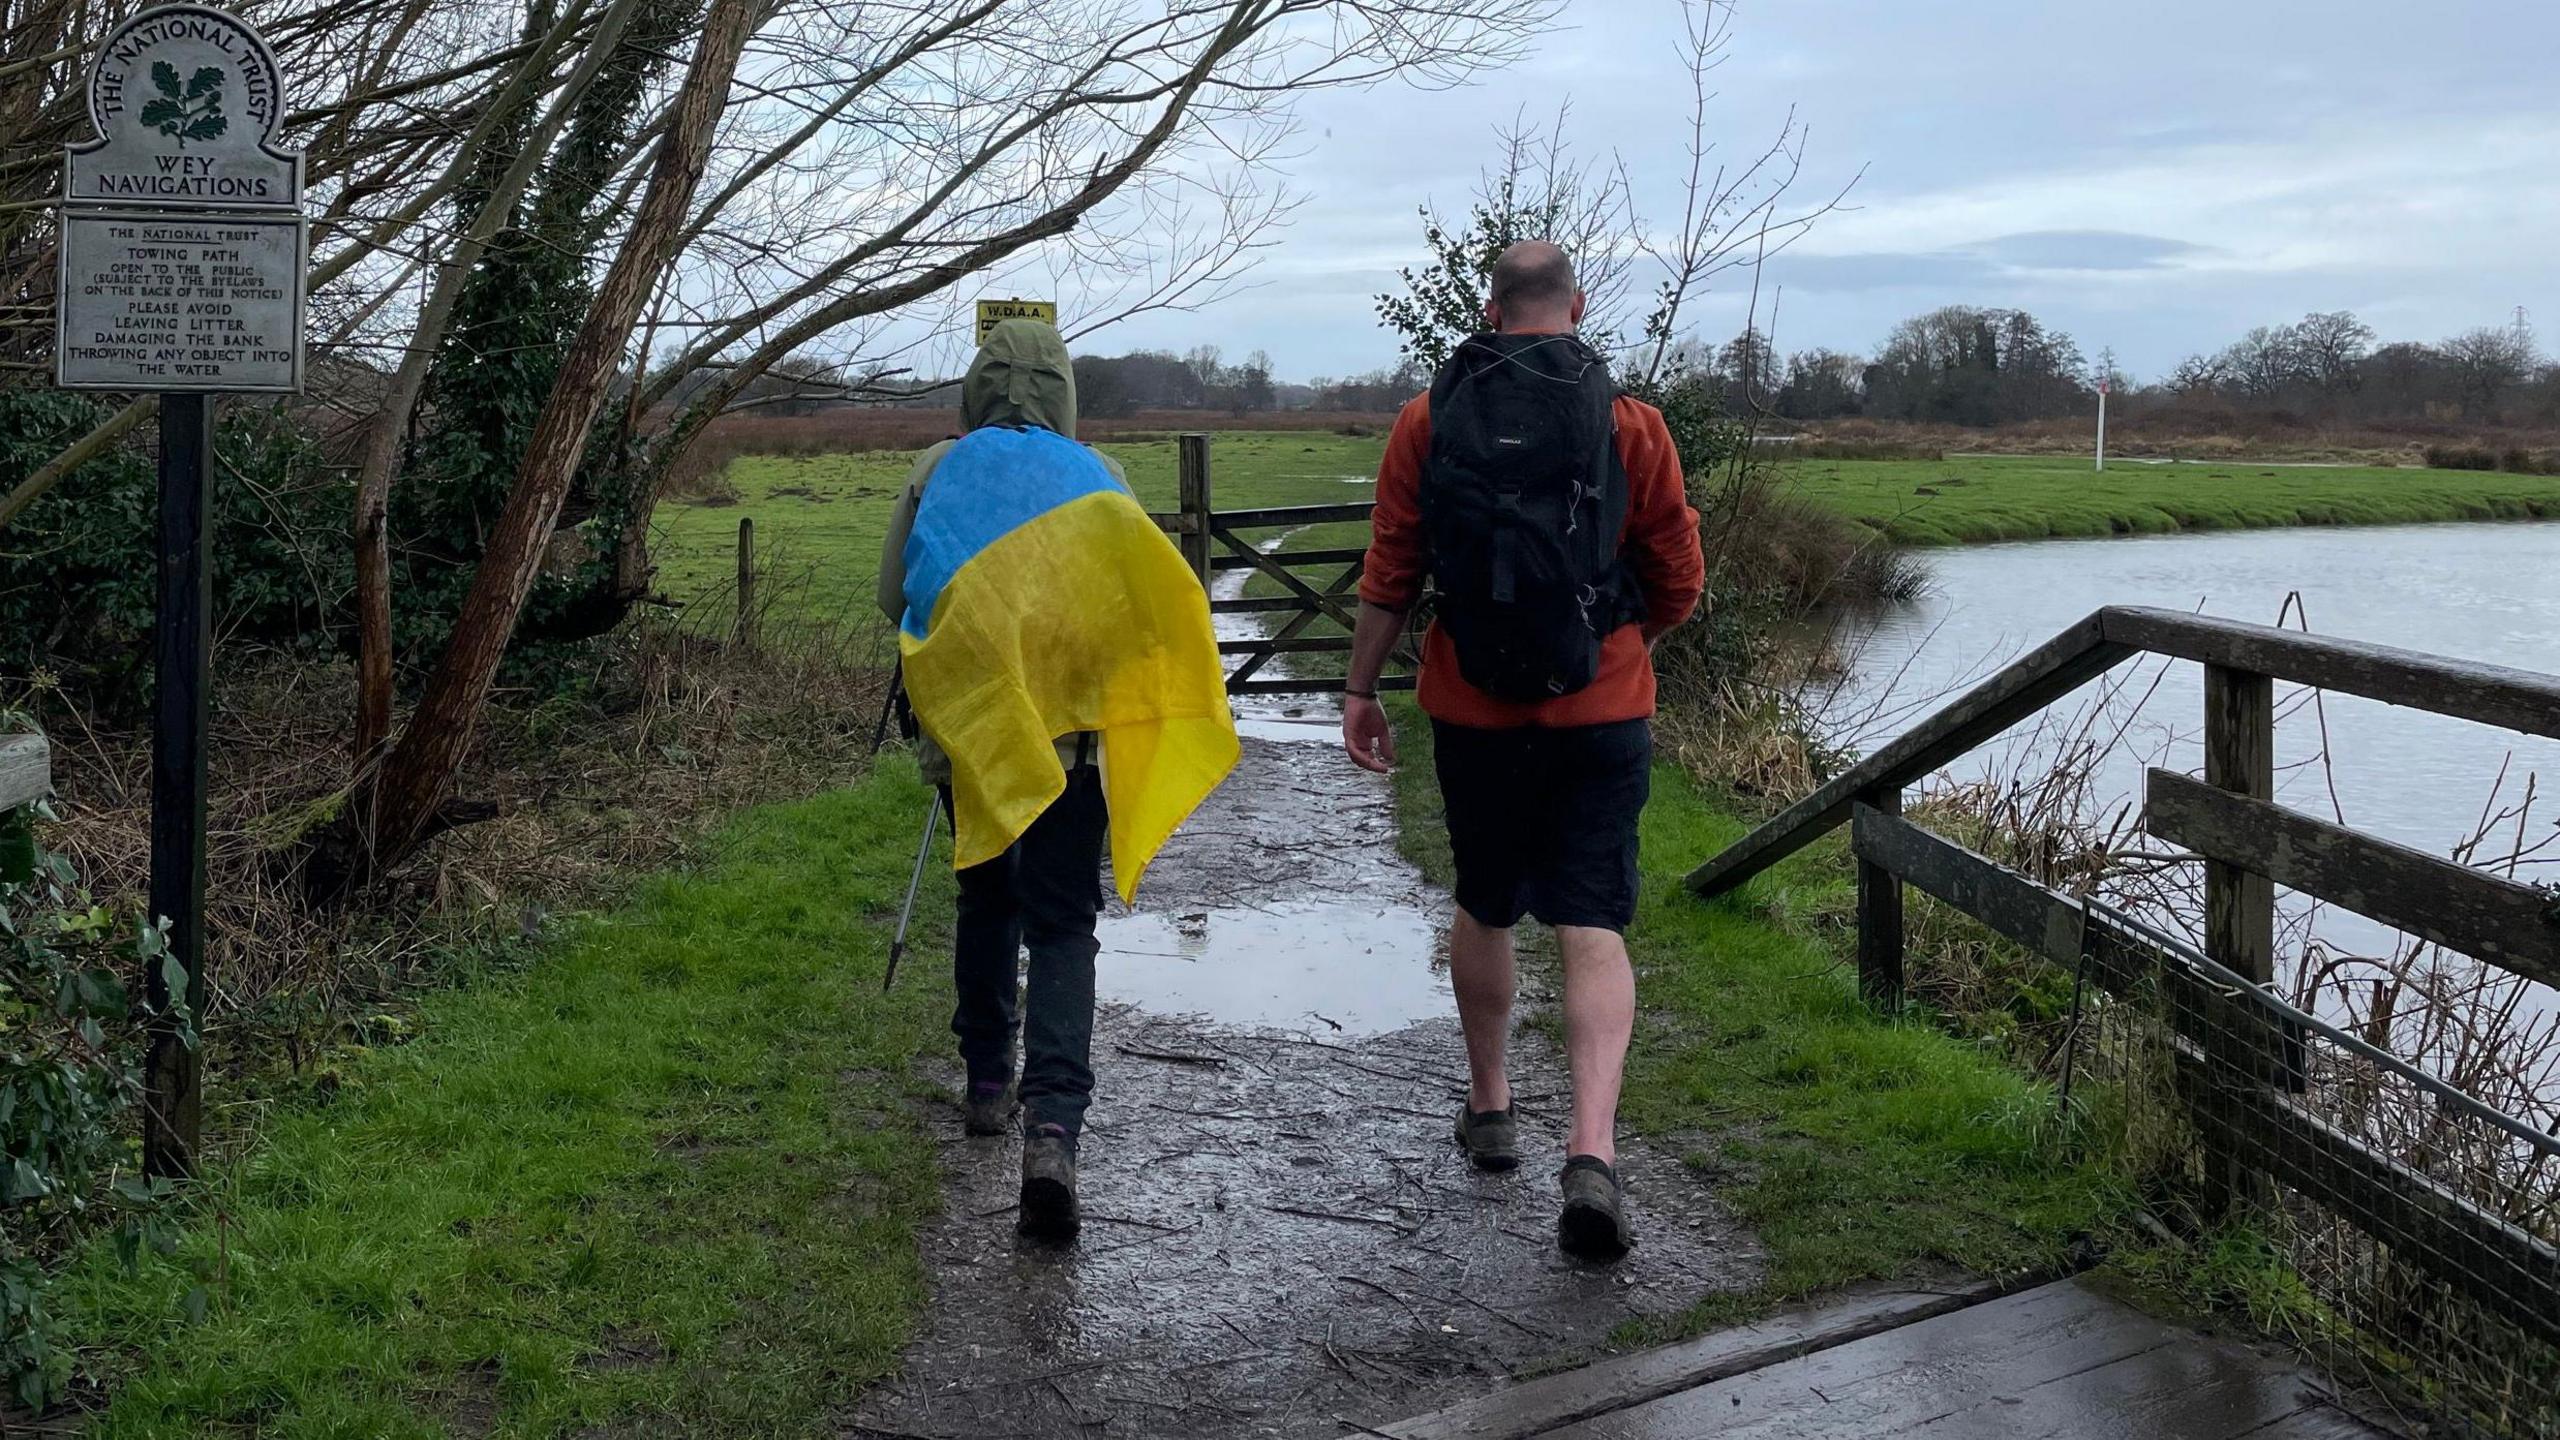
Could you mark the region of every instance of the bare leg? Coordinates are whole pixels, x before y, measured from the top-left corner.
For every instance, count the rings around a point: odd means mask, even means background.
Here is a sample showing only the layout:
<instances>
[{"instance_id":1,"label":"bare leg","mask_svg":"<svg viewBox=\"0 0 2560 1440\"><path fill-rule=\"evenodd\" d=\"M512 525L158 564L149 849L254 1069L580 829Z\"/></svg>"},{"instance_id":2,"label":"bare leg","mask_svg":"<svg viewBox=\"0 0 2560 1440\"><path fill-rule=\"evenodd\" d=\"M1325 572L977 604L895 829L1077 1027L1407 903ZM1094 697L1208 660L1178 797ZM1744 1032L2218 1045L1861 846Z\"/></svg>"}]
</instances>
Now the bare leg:
<instances>
[{"instance_id":1,"label":"bare leg","mask_svg":"<svg viewBox=\"0 0 2560 1440\"><path fill-rule=\"evenodd\" d=\"M1512 1100L1506 1072L1507 1041L1516 985L1515 958L1512 931L1483 925L1459 908L1450 935L1451 975L1470 1066L1470 1110L1485 1112L1507 1108Z\"/></svg>"},{"instance_id":2,"label":"bare leg","mask_svg":"<svg viewBox=\"0 0 2560 1440\"><path fill-rule=\"evenodd\" d=\"M1573 1087L1573 1126L1567 1154L1591 1156L1615 1164L1614 1130L1625 1055L1630 1042L1635 1010L1634 976L1622 935L1608 930L1567 926L1556 931L1563 957L1566 1040ZM1474 1047L1474 1031L1469 1027L1469 1044Z\"/></svg>"}]
</instances>

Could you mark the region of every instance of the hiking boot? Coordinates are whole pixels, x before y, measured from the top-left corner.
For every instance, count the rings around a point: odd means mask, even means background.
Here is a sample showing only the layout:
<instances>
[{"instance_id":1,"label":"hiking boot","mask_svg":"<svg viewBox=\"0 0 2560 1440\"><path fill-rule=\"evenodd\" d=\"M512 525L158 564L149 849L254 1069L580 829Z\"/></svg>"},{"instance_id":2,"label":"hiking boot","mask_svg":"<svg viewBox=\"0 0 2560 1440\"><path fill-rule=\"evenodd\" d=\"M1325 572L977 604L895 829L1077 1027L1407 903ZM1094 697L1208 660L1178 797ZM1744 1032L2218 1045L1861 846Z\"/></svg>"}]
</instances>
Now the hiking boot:
<instances>
[{"instance_id":1,"label":"hiking boot","mask_svg":"<svg viewBox=\"0 0 2560 1440\"><path fill-rule=\"evenodd\" d=\"M1462 1106L1455 1128L1455 1137L1477 1169L1494 1172L1509 1171L1519 1163L1517 1127L1511 1106L1480 1112Z\"/></svg>"},{"instance_id":2,"label":"hiking boot","mask_svg":"<svg viewBox=\"0 0 2560 1440\"><path fill-rule=\"evenodd\" d=\"M1623 1188L1611 1165L1591 1155L1569 1156L1560 1176L1563 1204L1558 1226L1559 1246L1570 1255L1605 1263L1622 1258L1635 1242L1625 1213Z\"/></svg>"},{"instance_id":3,"label":"hiking boot","mask_svg":"<svg viewBox=\"0 0 2560 1440\"><path fill-rule=\"evenodd\" d=\"M970 1081L964 1093L964 1132L972 1136L996 1136L1008 1133L1011 1119L1017 1108L1013 1087L1009 1081Z\"/></svg>"},{"instance_id":4,"label":"hiking boot","mask_svg":"<svg viewBox=\"0 0 2560 1440\"><path fill-rule=\"evenodd\" d=\"M1072 1242L1081 1227L1076 1192L1076 1160L1073 1140L1061 1126L1044 1123L1025 1137L1018 1228L1026 1237L1056 1243Z\"/></svg>"}]
</instances>

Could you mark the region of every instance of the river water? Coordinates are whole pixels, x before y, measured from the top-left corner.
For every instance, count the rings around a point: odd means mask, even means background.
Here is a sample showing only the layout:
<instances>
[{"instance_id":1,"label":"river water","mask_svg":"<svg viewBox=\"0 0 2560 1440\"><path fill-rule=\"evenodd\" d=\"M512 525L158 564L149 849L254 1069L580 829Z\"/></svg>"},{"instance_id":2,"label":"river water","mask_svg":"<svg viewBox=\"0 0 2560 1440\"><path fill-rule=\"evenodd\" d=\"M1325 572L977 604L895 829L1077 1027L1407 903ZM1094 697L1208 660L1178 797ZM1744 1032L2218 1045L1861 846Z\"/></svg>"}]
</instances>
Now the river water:
<instances>
[{"instance_id":1,"label":"river water","mask_svg":"<svg viewBox=\"0 0 2560 1440\"><path fill-rule=\"evenodd\" d=\"M2320 633L2546 672L2560 671L2560 523L2513 522L2326 529L2302 528L1988 545L1926 552L1933 585L1925 599L1847 622L1842 637L1851 664L1825 707L1836 734L1859 750L1872 747L2032 646L2104 604L2159 606L2263 623L2287 622ZM2560 743L2376 702L2278 686L2278 793L2284 804L2441 855L2495 814L2524 804L2531 784L2539 793L2519 823L2510 813L2490 854L2543 841L2541 862L2518 873L2522 879L2560 880L2560 795ZM2136 802L2145 764L2190 771L2201 765L2202 667L2152 658L2117 670L2109 725L2126 724L2125 742L2098 770L2094 801L2111 810ZM2055 744L2051 727L2042 736L2018 733L1957 765L1962 778L2008 774ZM2389 941L2380 928L2324 914L2321 935L2357 954Z\"/></svg>"}]
</instances>

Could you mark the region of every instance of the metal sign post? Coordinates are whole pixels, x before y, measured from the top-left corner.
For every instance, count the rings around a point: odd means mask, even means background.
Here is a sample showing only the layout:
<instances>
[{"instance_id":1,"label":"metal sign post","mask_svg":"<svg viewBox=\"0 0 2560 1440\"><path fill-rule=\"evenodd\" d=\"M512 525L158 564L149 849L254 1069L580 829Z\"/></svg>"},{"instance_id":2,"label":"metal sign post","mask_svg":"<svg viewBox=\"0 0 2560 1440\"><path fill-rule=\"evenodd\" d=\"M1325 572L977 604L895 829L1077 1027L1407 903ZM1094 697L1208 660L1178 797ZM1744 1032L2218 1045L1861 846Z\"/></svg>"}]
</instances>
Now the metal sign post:
<instances>
[{"instance_id":1,"label":"metal sign post","mask_svg":"<svg viewBox=\"0 0 2560 1440\"><path fill-rule=\"evenodd\" d=\"M203 540L213 433L210 396L189 393L163 396L159 412L158 588L154 643L155 677L149 901L153 915L167 926L166 942L185 974L186 995L172 996L162 964L148 966L145 1001L154 1017L173 1015L172 1000L183 998L188 1015L202 1015L205 997L203 933L207 770L205 743L210 711L206 663L210 634L210 585ZM191 1174L201 1123L200 1056L177 1024L154 1025L146 1061L145 1169L151 1175Z\"/></svg>"},{"instance_id":2,"label":"metal sign post","mask_svg":"<svg viewBox=\"0 0 2560 1440\"><path fill-rule=\"evenodd\" d=\"M1057 304L1051 300L1027 300L1010 298L1001 300L983 299L976 302L976 344L984 345L995 326L1003 320L1014 318L1033 319L1054 327L1057 320Z\"/></svg>"},{"instance_id":3,"label":"metal sign post","mask_svg":"<svg viewBox=\"0 0 2560 1440\"><path fill-rule=\"evenodd\" d=\"M137 13L108 36L89 73L88 105L97 138L68 147L58 248L56 382L64 388L159 394L158 548L150 906L185 977L182 997L155 963L144 981L153 1030L146 1066L145 1172L164 1177L191 1173L201 1134L200 1060L177 1010L200 1017L206 1004L204 912L210 586L205 544L213 443L212 396L221 393L298 393L302 387L307 236L301 155L274 147L284 88L273 54L251 26L211 6L177 3Z\"/></svg>"},{"instance_id":4,"label":"metal sign post","mask_svg":"<svg viewBox=\"0 0 2560 1440\"><path fill-rule=\"evenodd\" d=\"M2102 378L2097 385L2098 404L2096 446L2096 471L2103 473L2105 469L2106 449L2106 415L2110 383L2108 379Z\"/></svg>"}]
</instances>

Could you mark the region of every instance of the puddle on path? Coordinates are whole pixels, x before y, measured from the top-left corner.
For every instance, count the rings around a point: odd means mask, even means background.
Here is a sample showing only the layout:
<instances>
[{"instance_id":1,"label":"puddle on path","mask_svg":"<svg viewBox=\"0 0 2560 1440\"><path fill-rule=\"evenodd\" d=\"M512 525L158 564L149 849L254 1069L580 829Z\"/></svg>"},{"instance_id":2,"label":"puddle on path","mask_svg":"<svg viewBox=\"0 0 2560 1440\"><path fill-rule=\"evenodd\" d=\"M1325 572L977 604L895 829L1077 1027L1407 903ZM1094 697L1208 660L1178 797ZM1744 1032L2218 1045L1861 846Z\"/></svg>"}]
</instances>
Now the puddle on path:
<instances>
[{"instance_id":1,"label":"puddle on path","mask_svg":"<svg viewBox=\"0 0 2560 1440\"><path fill-rule=\"evenodd\" d=\"M1097 986L1106 998L1231 1027L1370 1036L1454 1013L1444 962L1448 903L1394 849L1393 797L1385 779L1354 770L1334 745L1246 739L1238 771L1161 854L1143 884L1135 912L1105 917Z\"/></svg>"},{"instance_id":2,"label":"puddle on path","mask_svg":"<svg viewBox=\"0 0 2560 1440\"><path fill-rule=\"evenodd\" d=\"M1233 908L1178 915L1144 911L1104 921L1098 985L1105 998L1137 1003L1156 1013L1203 1017L1230 1026L1300 1030L1344 1036L1372 1036L1452 1013L1442 924L1406 905L1281 902L1259 909Z\"/></svg>"},{"instance_id":3,"label":"puddle on path","mask_svg":"<svg viewBox=\"0 0 2560 1440\"><path fill-rule=\"evenodd\" d=\"M1278 714L1249 713L1246 703L1237 705L1237 727L1240 738L1251 740L1256 739L1283 744L1339 744L1340 724L1338 713L1329 712L1321 715L1310 715L1303 712Z\"/></svg>"}]
</instances>

